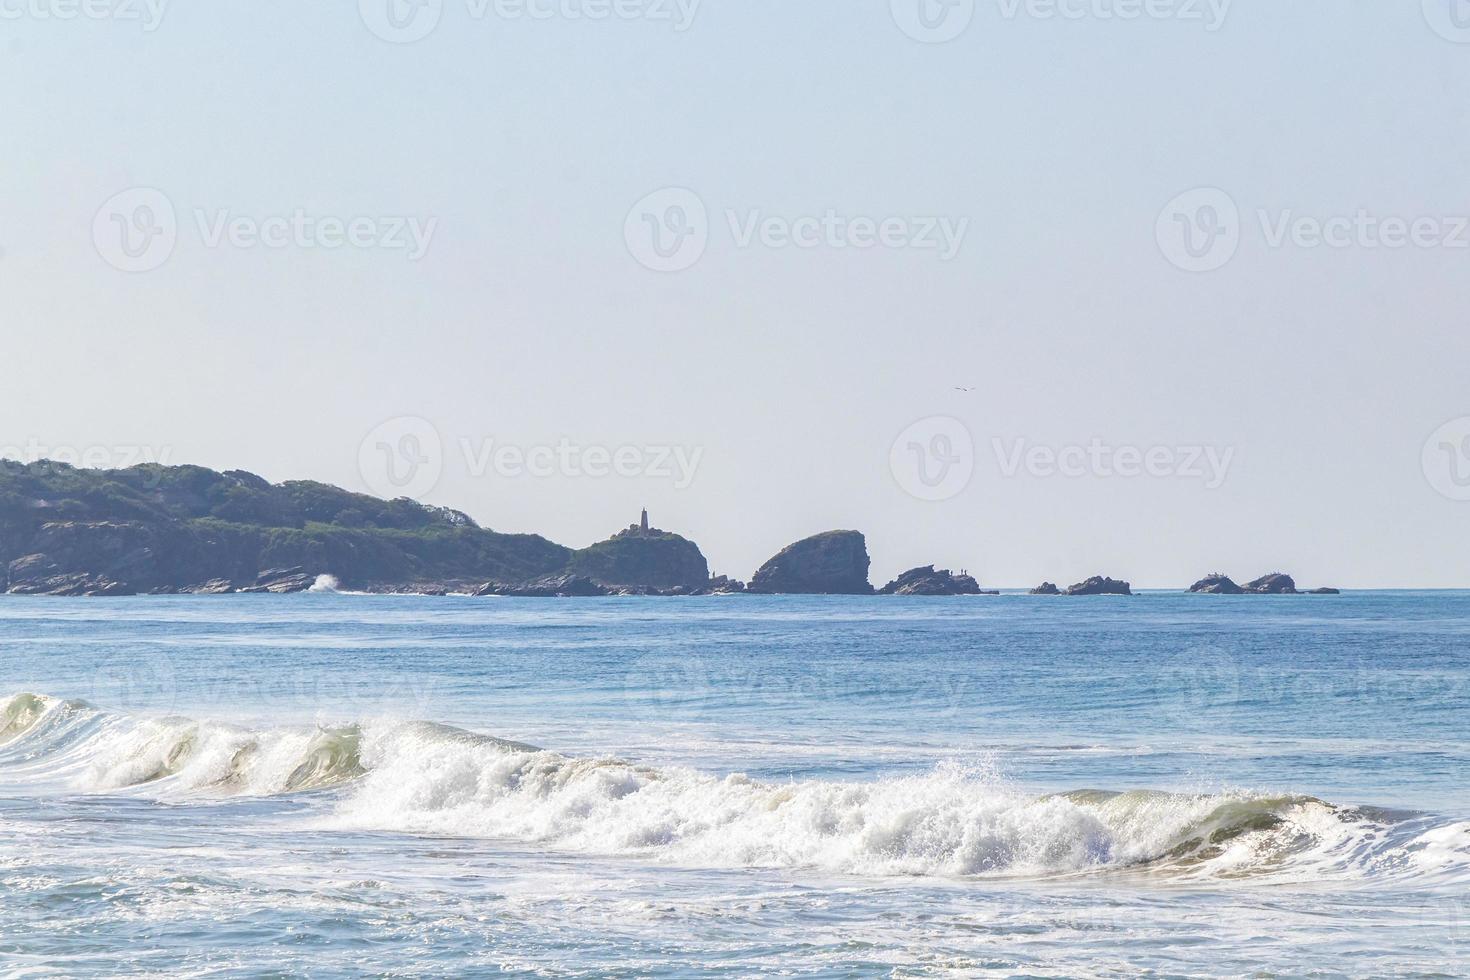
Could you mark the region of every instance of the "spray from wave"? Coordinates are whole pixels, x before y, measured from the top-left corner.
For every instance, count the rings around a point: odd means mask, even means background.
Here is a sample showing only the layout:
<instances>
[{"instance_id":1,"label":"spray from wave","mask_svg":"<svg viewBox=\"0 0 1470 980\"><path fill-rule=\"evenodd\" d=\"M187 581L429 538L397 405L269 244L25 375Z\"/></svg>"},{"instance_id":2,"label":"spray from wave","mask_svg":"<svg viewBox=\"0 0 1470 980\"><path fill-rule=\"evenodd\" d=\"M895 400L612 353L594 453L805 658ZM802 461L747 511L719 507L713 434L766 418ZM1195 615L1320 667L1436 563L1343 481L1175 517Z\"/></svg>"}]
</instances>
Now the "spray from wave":
<instances>
[{"instance_id":1,"label":"spray from wave","mask_svg":"<svg viewBox=\"0 0 1470 980\"><path fill-rule=\"evenodd\" d=\"M322 574L317 576L312 586L307 591L311 593L328 594L339 594L341 590L340 582L335 576L328 574Z\"/></svg>"},{"instance_id":2,"label":"spray from wave","mask_svg":"<svg viewBox=\"0 0 1470 980\"><path fill-rule=\"evenodd\" d=\"M382 721L331 727L248 728L183 718L143 719L109 713L80 702L23 694L0 702L0 781L29 778L90 792L141 792L182 797L327 792L311 820L322 829L364 829L431 835L509 839L574 852L632 856L699 867L809 868L856 875L1049 876L1103 873L1144 874L1194 879L1320 880L1325 877L1470 875L1470 825L1341 807L1305 796L1084 791L1037 797L989 771L944 764L922 775L855 783L809 780L776 783L674 767L646 767L611 758L578 758L431 723Z\"/></svg>"}]
</instances>

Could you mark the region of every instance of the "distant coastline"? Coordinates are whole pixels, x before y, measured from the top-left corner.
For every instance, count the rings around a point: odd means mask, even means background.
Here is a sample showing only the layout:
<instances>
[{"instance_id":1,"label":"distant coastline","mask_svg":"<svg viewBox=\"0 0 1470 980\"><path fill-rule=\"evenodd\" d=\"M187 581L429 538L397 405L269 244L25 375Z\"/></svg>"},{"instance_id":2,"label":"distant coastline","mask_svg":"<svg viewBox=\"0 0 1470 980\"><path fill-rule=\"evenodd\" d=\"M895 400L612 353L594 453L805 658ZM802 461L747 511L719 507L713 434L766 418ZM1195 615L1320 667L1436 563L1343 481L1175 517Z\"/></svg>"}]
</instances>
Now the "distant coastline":
<instances>
[{"instance_id":1,"label":"distant coastline","mask_svg":"<svg viewBox=\"0 0 1470 980\"><path fill-rule=\"evenodd\" d=\"M388 501L313 481L273 484L249 472L147 464L119 470L86 470L47 460L25 464L0 459L0 593L42 596L293 593L310 591L329 581L346 592L561 597L632 595L683 596L724 594L942 596L999 595L968 573L921 565L877 589L869 581L870 560L864 535L854 530L825 531L784 547L745 580L713 574L697 543L651 525L647 511L625 529L585 549L570 549L538 535L505 534L481 527L463 512L402 499ZM1290 575L1273 573L1240 585L1222 574L1209 575L1186 590L1203 595L1303 595ZM1131 596L1131 583L1097 575L1066 588L1048 582L1030 591L1037 596ZM1336 589L1315 589L1310 594L1337 594Z\"/></svg>"}]
</instances>

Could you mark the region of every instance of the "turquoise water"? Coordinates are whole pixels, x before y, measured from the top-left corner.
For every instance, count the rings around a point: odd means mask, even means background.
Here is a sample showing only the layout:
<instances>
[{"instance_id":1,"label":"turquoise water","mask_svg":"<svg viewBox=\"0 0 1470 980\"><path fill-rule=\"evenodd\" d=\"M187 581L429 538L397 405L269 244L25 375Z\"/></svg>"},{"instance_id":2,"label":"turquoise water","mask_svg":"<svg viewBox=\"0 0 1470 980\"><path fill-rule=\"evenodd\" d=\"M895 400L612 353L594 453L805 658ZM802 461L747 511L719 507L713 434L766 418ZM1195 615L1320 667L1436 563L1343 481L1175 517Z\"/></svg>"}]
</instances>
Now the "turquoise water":
<instances>
[{"instance_id":1,"label":"turquoise water","mask_svg":"<svg viewBox=\"0 0 1470 980\"><path fill-rule=\"evenodd\" d=\"M1278 975L1457 975L1470 973L1470 593L1403 593L1314 597L1141 596L1130 600L758 598L527 600L309 595L0 601L0 975L429 975L653 976Z\"/></svg>"}]
</instances>

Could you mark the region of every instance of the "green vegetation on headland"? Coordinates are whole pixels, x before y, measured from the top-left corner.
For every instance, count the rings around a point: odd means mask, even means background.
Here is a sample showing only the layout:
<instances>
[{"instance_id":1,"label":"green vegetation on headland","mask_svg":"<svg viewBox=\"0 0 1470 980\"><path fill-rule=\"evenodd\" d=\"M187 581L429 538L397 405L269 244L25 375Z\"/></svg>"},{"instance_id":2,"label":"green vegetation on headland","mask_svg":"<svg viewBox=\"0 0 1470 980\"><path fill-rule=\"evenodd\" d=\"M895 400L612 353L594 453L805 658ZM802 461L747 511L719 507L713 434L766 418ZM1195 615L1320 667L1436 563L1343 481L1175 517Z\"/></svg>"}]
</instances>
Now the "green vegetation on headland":
<instances>
[{"instance_id":1,"label":"green vegetation on headland","mask_svg":"<svg viewBox=\"0 0 1470 980\"><path fill-rule=\"evenodd\" d=\"M585 549L573 550L534 534L505 534L481 527L463 512L402 499L387 501L309 480L274 484L247 472L149 464L114 471L83 469L48 461L25 464L0 460L0 592L37 595L108 595L304 591L327 575L348 590L523 596L586 596L620 594L691 595L748 591L743 583L722 576L711 579L706 558L694 542L641 522ZM748 592L770 594L873 594L865 538L857 531L831 531L788 545L754 574ZM926 566L906 572L878 592L889 595L981 595L974 577ZM1271 576L1241 588L1222 576L1205 581L1195 591L1288 592L1296 589L1288 576ZM1129 584L1099 577L1065 591L1068 595L1130 594Z\"/></svg>"}]
</instances>

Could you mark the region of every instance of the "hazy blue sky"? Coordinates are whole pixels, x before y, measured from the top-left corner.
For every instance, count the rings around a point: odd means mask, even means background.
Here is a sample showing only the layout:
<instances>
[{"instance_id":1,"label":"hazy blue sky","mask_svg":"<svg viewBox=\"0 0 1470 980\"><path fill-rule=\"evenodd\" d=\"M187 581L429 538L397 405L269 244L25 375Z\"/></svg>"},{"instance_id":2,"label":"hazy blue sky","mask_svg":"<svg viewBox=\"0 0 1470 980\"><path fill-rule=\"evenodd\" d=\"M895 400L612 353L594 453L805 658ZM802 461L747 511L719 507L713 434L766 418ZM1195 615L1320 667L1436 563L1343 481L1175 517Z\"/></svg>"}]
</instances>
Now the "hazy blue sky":
<instances>
[{"instance_id":1,"label":"hazy blue sky","mask_svg":"<svg viewBox=\"0 0 1470 980\"><path fill-rule=\"evenodd\" d=\"M140 0L95 0L75 19L66 0L0 0L5 178L0 184L0 326L4 339L0 446L167 452L169 460L373 488L358 451L371 431L395 417L426 419L442 446L428 500L464 508L485 525L585 545L652 509L655 523L696 538L717 570L744 577L786 542L829 527L867 531L876 582L917 563L965 567L996 587L1109 573L1145 586L1179 586L1216 569L1243 579L1282 568L1310 585L1470 585L1469 447L1470 411L1470 42L1451 0L1196 3L1137 0L1063 0L1062 7L997 0L915 16L917 0L624 1L602 21L571 0L515 5L448 0L386 19L387 0L181 4L150 13ZM641 476L520 475L474 464L487 441L518 447L679 447L698 464L687 487L645 455ZM149 270L127 272L117 219L152 228L135 187L160 191L175 214L173 248L134 257ZM1109 451L1166 447L1147 476L1111 476L1092 457L1069 477L1025 453L1094 445ZM279 248L252 242L253 225L299 212L312 220L368 218L360 245L320 248L332 232L291 232ZM646 218L696 232L669 272L637 236ZM825 218L814 247L781 246L782 225L741 238L755 220ZM957 252L902 245L942 227L963 231ZM851 218L888 226L887 244L855 248ZM426 250L390 247L401 217L428 234ZM1345 218L1329 247L1296 220ZM1382 219L1428 220L1402 248ZM1225 466L1218 481L1187 464L1206 449ZM1168 238L1190 226L1197 255Z\"/></svg>"}]
</instances>

